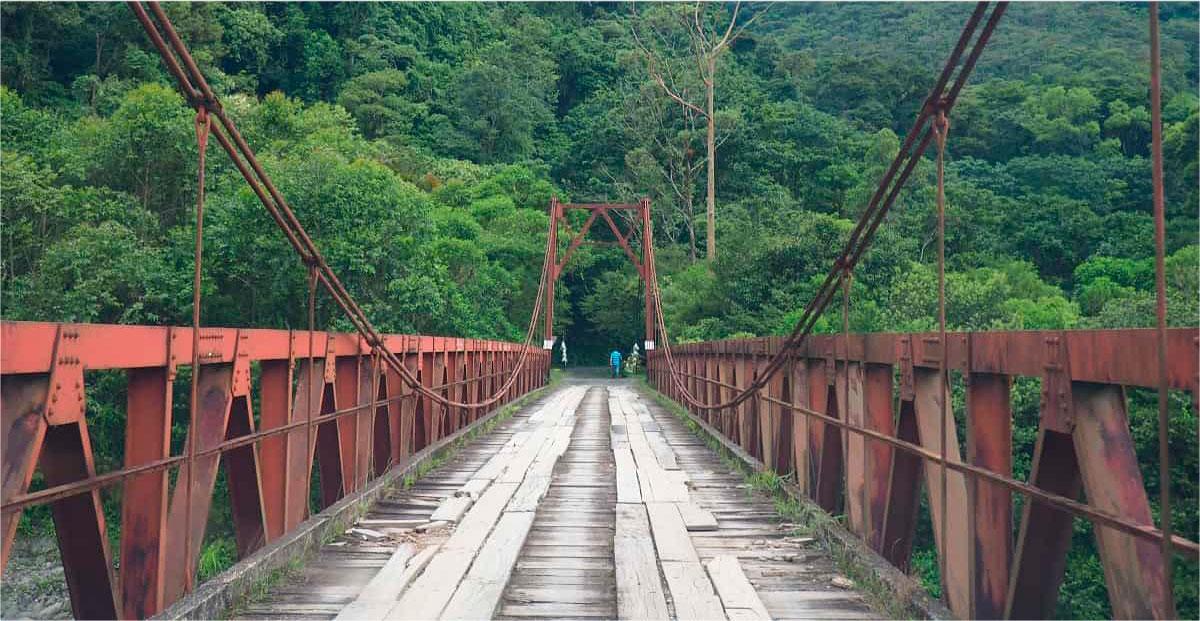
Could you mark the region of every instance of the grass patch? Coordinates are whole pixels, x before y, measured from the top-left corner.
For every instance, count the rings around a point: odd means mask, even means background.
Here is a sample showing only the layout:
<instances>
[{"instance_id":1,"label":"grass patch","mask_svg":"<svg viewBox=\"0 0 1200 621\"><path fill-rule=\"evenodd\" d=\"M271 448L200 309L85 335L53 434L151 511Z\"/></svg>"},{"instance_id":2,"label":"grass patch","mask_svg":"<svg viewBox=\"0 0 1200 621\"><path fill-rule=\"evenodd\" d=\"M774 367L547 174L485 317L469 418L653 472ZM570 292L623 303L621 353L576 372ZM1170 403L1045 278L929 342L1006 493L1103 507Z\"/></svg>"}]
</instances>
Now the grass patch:
<instances>
[{"instance_id":1,"label":"grass patch","mask_svg":"<svg viewBox=\"0 0 1200 621\"><path fill-rule=\"evenodd\" d=\"M253 583L246 595L228 609L226 618L239 618L251 603L265 598L271 590L289 578L299 573L307 557L297 557L290 560L283 566L270 571L265 577Z\"/></svg>"},{"instance_id":2,"label":"grass patch","mask_svg":"<svg viewBox=\"0 0 1200 621\"><path fill-rule=\"evenodd\" d=\"M756 469L732 452L718 439L693 419L683 407L655 389L644 379L639 378L639 384L658 406L677 417L689 430L715 452L726 466L741 474L748 487L747 495L758 491L772 498L776 510L786 521L794 524L791 535L812 536L829 556L840 573L854 581L856 586L876 611L889 618L920 618L926 615L912 601L914 592L899 592L894 584L885 580L858 560L863 551L851 549L834 530L846 532L837 518L830 515L806 498L796 495L788 477L766 468ZM920 590L920 586L913 582L912 589Z\"/></svg>"}]
</instances>

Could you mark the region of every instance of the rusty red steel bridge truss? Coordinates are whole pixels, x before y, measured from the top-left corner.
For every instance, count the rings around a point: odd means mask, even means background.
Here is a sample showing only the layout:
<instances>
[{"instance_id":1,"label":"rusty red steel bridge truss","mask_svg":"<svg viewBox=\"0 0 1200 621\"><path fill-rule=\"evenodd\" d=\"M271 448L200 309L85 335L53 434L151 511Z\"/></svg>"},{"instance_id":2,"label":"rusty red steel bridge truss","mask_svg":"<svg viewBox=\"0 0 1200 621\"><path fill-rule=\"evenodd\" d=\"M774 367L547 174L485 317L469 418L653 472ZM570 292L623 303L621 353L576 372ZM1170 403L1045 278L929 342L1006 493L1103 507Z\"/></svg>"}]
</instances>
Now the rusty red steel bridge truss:
<instances>
[{"instance_id":1,"label":"rusty red steel bridge truss","mask_svg":"<svg viewBox=\"0 0 1200 621\"><path fill-rule=\"evenodd\" d=\"M74 613L79 618L140 618L157 614L193 588L219 469L226 473L239 558L297 530L317 510L360 492L392 467L410 464L493 415L499 406L546 384L553 342L554 283L594 222L603 219L644 282L647 373L652 386L684 405L699 424L764 468L793 477L795 490L844 522L870 548L900 569L910 567L922 486L927 494L945 602L957 616L984 618L1033 618L1053 615L1076 517L1092 521L1115 616L1173 617L1172 560L1197 558L1197 542L1171 533L1169 491L1162 489L1156 526L1128 424L1127 389L1157 388L1159 399L1159 475L1167 478L1167 390L1187 391L1196 408L1200 329L1166 329L1162 278L1163 228L1157 8L1151 4L1153 146L1159 327L1154 329L950 333L945 329L945 290L939 292L939 330L923 334L850 334L846 322L852 273L927 146L938 148L939 282L944 282L942 169L950 111L1007 5L979 2L903 144L823 284L790 335L671 346L661 303L648 198L634 203L562 203L553 198L539 287L523 344L434 336L381 335L336 276L227 116L161 7L133 1L131 7L196 113L201 155L194 278L202 272L204 146L211 135L231 159L309 270L309 329L287 330L202 327L197 287L191 328L16 322L1 322L3 565L9 560L22 511L43 504L51 508ZM87 413L89 372L125 373L124 465L108 472L97 471ZM1040 422L1028 481L1013 478L1013 383L1040 381ZM320 287L356 330L344 335L315 330L313 308ZM110 551L100 492L121 488L120 540ZM816 322L841 291L842 334L812 335ZM559 233L572 209L589 213L559 259ZM180 451L172 454L171 429L185 409L187 436ZM175 383L183 370L192 392L181 404ZM531 344L540 317L544 322L543 347ZM320 481L314 508L309 499L315 473ZM611 214L630 213L624 232ZM45 486L30 492L36 470Z\"/></svg>"},{"instance_id":2,"label":"rusty red steel bridge truss","mask_svg":"<svg viewBox=\"0 0 1200 621\"><path fill-rule=\"evenodd\" d=\"M949 333L945 366L961 378L949 388L964 396L959 413L946 425L948 479L942 488L939 399L942 352L939 334L857 334L813 337L753 398L729 409L710 412L694 408L694 415L711 429L779 473L794 473L797 488L829 513L844 514L847 527L894 566L909 568L921 488L926 487L935 535L947 521L946 539L935 536L936 549L946 564L946 601L954 613L971 618L1042 618L1053 617L1076 516L1092 519L1116 618L1161 618L1168 610L1164 562L1127 419L1126 388L1157 386L1155 332L1147 329L1107 330ZM720 403L750 385L781 346L779 337L688 344L674 349L686 389L707 403ZM1020 377L1041 381L1040 422L1029 481L1013 480L1013 382ZM1197 329L1172 329L1170 333L1170 387L1197 396ZM651 385L682 402L662 352L651 352L647 361ZM1175 538L1175 551L1194 560L1196 543ZM1026 494L1014 543L1014 495ZM944 513L935 501L945 488L951 510ZM965 426L965 437L959 437L957 420Z\"/></svg>"},{"instance_id":3,"label":"rusty red steel bridge truss","mask_svg":"<svg viewBox=\"0 0 1200 621\"><path fill-rule=\"evenodd\" d=\"M2 329L3 499L4 562L8 560L21 508L50 503L75 615L81 618L143 618L157 613L191 588L219 468L226 472L239 557L247 555L292 530L310 516L310 486L314 470L320 470L319 510L363 488L367 482L491 414L493 410L446 407L412 389L395 371L385 367L358 335L290 330L201 328L199 399L187 443L196 447L194 454L170 455L174 385L180 367L190 371L192 329L142 326L3 322ZM515 370L521 344L446 337L388 335L383 342L428 389L452 400L477 401L498 389ZM86 416L85 371L123 371L127 379L124 468L97 473ZM103 487L122 486L120 569L114 574L100 494ZM545 384L549 353L538 348L496 407ZM46 489L26 493L35 468L43 473ZM193 469L191 494L183 483ZM177 470L172 491L167 472Z\"/></svg>"}]
</instances>

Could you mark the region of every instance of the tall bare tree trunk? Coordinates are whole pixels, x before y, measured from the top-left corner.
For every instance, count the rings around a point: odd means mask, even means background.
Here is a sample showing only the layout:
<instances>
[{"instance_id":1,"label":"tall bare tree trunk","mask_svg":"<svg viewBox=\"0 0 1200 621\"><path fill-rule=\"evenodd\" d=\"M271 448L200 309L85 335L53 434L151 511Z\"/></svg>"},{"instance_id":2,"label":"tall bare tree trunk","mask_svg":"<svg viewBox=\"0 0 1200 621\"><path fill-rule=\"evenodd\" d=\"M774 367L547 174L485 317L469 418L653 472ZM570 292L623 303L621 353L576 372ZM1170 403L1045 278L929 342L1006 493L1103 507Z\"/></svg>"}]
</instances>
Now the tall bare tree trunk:
<instances>
[{"instance_id":1,"label":"tall bare tree trunk","mask_svg":"<svg viewBox=\"0 0 1200 621\"><path fill-rule=\"evenodd\" d=\"M687 202L687 226L689 238L689 258L691 263L695 263L697 258L697 252L695 224L695 218L694 205L689 195Z\"/></svg>"},{"instance_id":2,"label":"tall bare tree trunk","mask_svg":"<svg viewBox=\"0 0 1200 621\"><path fill-rule=\"evenodd\" d=\"M676 14L685 30L689 31L691 46L699 76L704 85L705 97L704 107L688 98L687 90L681 90L674 81L672 72L659 69L661 62L656 53L643 43L636 28L631 29L634 40L646 58L648 74L668 97L682 106L685 112L705 117L706 123L706 261L711 264L717 257L715 226L715 180L716 158L715 111L715 78L718 56L737 39L746 28L766 11L760 11L739 26L738 19L741 2L735 2L731 16L723 35L718 32L709 32L702 15L706 4L697 1L690 17L684 13Z\"/></svg>"},{"instance_id":3,"label":"tall bare tree trunk","mask_svg":"<svg viewBox=\"0 0 1200 621\"><path fill-rule=\"evenodd\" d=\"M714 93L715 87L716 53L708 56L708 78L705 82L707 94L706 122L707 128L706 142L707 154L706 241L706 258L709 263L715 262L717 254L715 232L715 171L716 157Z\"/></svg>"}]
</instances>

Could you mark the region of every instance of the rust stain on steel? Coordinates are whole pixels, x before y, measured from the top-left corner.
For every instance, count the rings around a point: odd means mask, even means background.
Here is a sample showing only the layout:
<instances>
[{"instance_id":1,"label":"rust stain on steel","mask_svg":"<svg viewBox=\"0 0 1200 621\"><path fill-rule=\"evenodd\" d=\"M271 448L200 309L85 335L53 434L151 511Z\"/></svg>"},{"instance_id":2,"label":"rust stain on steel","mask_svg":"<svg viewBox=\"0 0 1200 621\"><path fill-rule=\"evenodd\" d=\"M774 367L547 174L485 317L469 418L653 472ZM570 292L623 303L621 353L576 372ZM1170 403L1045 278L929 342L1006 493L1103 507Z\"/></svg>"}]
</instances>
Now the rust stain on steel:
<instances>
[{"instance_id":1,"label":"rust stain on steel","mask_svg":"<svg viewBox=\"0 0 1200 621\"><path fill-rule=\"evenodd\" d=\"M127 618L147 618L159 612L164 604L165 543L168 493L168 478L166 470L133 477L126 481L123 493L122 522L121 557L119 588L123 604L122 615ZM125 465L132 466L168 458L172 415L172 385L166 367L133 370L129 372L126 420Z\"/></svg>"},{"instance_id":2,"label":"rust stain on steel","mask_svg":"<svg viewBox=\"0 0 1200 621\"><path fill-rule=\"evenodd\" d=\"M172 386L178 364L191 358L191 328L178 328L0 321L4 345L0 350L0 435L2 439L3 561L7 560L24 506L51 503L74 612L80 618L148 617L163 609L185 590L189 566L194 567L202 542L218 466L227 468L239 555L245 555L295 527L308 516L308 487L317 443L324 449L322 479L337 483L336 489L325 488L324 503L345 493L337 424L364 418L345 453L360 458L347 464L360 483L413 451L416 395L391 368L395 390L388 394L383 377L376 402L361 388L346 410L337 409L333 359L340 355L353 363L359 360L363 345L358 336L315 333L313 369L308 369L308 337L284 330L202 329L199 334L201 365L197 416L187 441L197 443L191 495L182 484L167 498L168 468L178 468L177 481L188 481L186 458L168 455ZM84 418L49 427L46 404L53 398L51 372L61 383L64 364L82 379L82 369L125 369L129 376L124 467L99 476L94 471ZM99 489L123 483L121 568L114 572L99 501ZM458 340L459 357L465 361L467 348L478 348L496 360L492 374L510 370L519 345ZM383 340L415 365L414 353L434 340L396 335ZM453 390L460 394L480 379L472 366L463 368ZM31 494L26 491L37 466L47 475L48 489ZM307 445L306 423L311 420L324 441ZM57 391L60 400L70 389L83 404L83 381ZM263 371L257 388L250 382L249 368L256 361ZM545 375L529 372L523 386L541 385ZM262 428L256 431L251 403L260 403ZM374 456L375 468L368 472L362 460ZM370 376L353 369L357 383ZM192 558L183 558L190 537ZM389 429L394 416L400 438ZM498 360L507 355L507 370ZM547 368L540 361L529 368ZM61 347L64 336L72 345Z\"/></svg>"},{"instance_id":3,"label":"rust stain on steel","mask_svg":"<svg viewBox=\"0 0 1200 621\"><path fill-rule=\"evenodd\" d=\"M889 562L905 571L909 569L912 541L915 532L921 479L920 475L921 459L915 455L902 451L894 451L893 460L888 486L889 491L881 542L880 552ZM919 444L919 433L912 401L901 401L895 436L900 439Z\"/></svg>"},{"instance_id":4,"label":"rust stain on steel","mask_svg":"<svg viewBox=\"0 0 1200 621\"><path fill-rule=\"evenodd\" d=\"M272 541L286 532L286 510L288 451L288 441L286 435L263 438L259 448L260 475L262 482L263 506L265 513L266 541ZM260 401L259 415L262 429L268 430L290 423L290 410L292 378L292 371L290 361L264 361L261 366L259 397Z\"/></svg>"},{"instance_id":5,"label":"rust stain on steel","mask_svg":"<svg viewBox=\"0 0 1200 621\"><path fill-rule=\"evenodd\" d=\"M1006 600L1005 618L1048 618L1053 615L1066 564L1066 556L1071 540L1072 516L1035 501L1025 502L1021 526L1014 553L1013 571ZM1073 440L1070 436L1049 430L1043 426L1039 433L1034 453L1030 481L1042 489L1072 498L1079 496L1082 486Z\"/></svg>"},{"instance_id":6,"label":"rust stain on steel","mask_svg":"<svg viewBox=\"0 0 1200 621\"><path fill-rule=\"evenodd\" d=\"M1045 369L1044 344L1046 337L1062 337L1070 356L1069 363L1073 380L1152 388L1157 386L1155 330L1151 329L1123 329L1047 331L1003 331L948 334L949 369L1017 376L1040 377ZM1171 389L1194 391L1200 383L1200 359L1197 355L1197 339L1200 335L1200 327L1168 328L1169 382ZM851 360L877 364L898 364L902 362L901 345L907 340L911 342L913 367L937 368L937 355L932 353L929 361L923 359L922 338L937 338L936 333L919 334L873 333L864 335L862 357ZM810 336L794 355L799 358L823 359L836 337L827 335ZM707 353L711 343L693 343L671 347L677 355ZM729 342L738 352L754 339Z\"/></svg>"},{"instance_id":7,"label":"rust stain on steel","mask_svg":"<svg viewBox=\"0 0 1200 621\"><path fill-rule=\"evenodd\" d=\"M211 455L197 458L191 464L185 463L180 466L177 477L178 482L170 503L166 557L165 596L169 602L179 598L188 588L188 578L195 575L194 570L200 554L218 465L218 456ZM198 403L194 409L198 420L189 421L188 444L194 444L197 450L207 449L221 442L224 438L231 405L232 364L202 367L198 380ZM186 481L192 482L192 494L188 493Z\"/></svg>"},{"instance_id":8,"label":"rust stain on steel","mask_svg":"<svg viewBox=\"0 0 1200 621\"><path fill-rule=\"evenodd\" d=\"M1012 493L1007 489L989 482L972 479L969 483L971 520L970 544L972 580L971 584L972 618L998 619L1003 617L1012 553ZM1006 476L1012 474L1012 448L1011 379L1007 376L980 373L969 376L967 391L967 458L976 465Z\"/></svg>"},{"instance_id":9,"label":"rust stain on steel","mask_svg":"<svg viewBox=\"0 0 1200 621\"><path fill-rule=\"evenodd\" d=\"M1083 485L1089 504L1150 526L1154 524L1139 467L1125 409L1125 395L1121 386L1080 384L1075 386L1077 421L1074 430L1074 443ZM1162 618L1167 616L1167 597L1165 571L1161 548L1155 542L1136 538L1103 526L1097 526L1095 531L1115 618Z\"/></svg>"},{"instance_id":10,"label":"rust stain on steel","mask_svg":"<svg viewBox=\"0 0 1200 621\"><path fill-rule=\"evenodd\" d=\"M793 464L797 484L804 493L810 494L810 478L811 462L809 440L809 417L801 414L794 414L791 428L793 455ZM791 363L791 402L796 405L805 407L809 405L809 385L807 363L803 360L796 360Z\"/></svg>"},{"instance_id":11,"label":"rust stain on steel","mask_svg":"<svg viewBox=\"0 0 1200 621\"><path fill-rule=\"evenodd\" d=\"M880 552L887 505L889 473L893 450L886 443L871 439L866 439L866 471L865 480L867 540L873 549ZM865 368L865 417L864 424L866 428L885 433L893 432L893 402L892 398L893 368L887 365L867 364Z\"/></svg>"},{"instance_id":12,"label":"rust stain on steel","mask_svg":"<svg viewBox=\"0 0 1200 621\"><path fill-rule=\"evenodd\" d=\"M47 427L43 414L49 383L48 374L34 375L4 375L0 380L0 428L4 450L0 455L3 467L1 491L4 503L23 493L29 487L42 447L42 443ZM16 532L20 514L3 512L3 551L0 557L0 567L6 565Z\"/></svg>"},{"instance_id":13,"label":"rust stain on steel","mask_svg":"<svg viewBox=\"0 0 1200 621\"><path fill-rule=\"evenodd\" d=\"M229 450L219 458L224 467L228 484L239 556L244 557L265 544L266 534L260 474L254 446L246 445ZM247 436L253 433L253 414L248 396L234 397L226 427L225 439L230 440Z\"/></svg>"},{"instance_id":14,"label":"rust stain on steel","mask_svg":"<svg viewBox=\"0 0 1200 621\"><path fill-rule=\"evenodd\" d=\"M74 616L81 619L114 619L120 611L109 549L104 515L98 489L86 493L65 498L52 503L51 508ZM74 423L47 428L39 466L49 487L83 480L95 475L95 467L86 423L82 420Z\"/></svg>"}]
</instances>

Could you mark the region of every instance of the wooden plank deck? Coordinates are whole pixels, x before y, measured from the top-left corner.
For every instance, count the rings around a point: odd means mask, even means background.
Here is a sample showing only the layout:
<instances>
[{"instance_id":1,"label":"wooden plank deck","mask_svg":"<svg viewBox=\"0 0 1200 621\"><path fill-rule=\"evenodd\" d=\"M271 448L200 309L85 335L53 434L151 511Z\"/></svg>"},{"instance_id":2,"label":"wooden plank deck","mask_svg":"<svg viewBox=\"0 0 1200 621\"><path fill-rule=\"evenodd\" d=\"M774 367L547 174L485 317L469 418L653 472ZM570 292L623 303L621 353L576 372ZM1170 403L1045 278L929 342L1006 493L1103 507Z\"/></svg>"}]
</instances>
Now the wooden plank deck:
<instances>
[{"instance_id":1,"label":"wooden plank deck","mask_svg":"<svg viewBox=\"0 0 1200 621\"><path fill-rule=\"evenodd\" d=\"M788 536L769 498L752 490L674 416L658 408L627 381L581 380L561 386L524 409L410 487L393 489L363 518L358 527L324 546L299 572L271 588L263 597L231 611L236 618L354 619L359 618L424 618L589 619L650 618L709 619L876 618L859 593L832 585L836 571L829 559L810 542ZM425 532L416 532L438 512L458 519Z\"/></svg>"}]
</instances>

